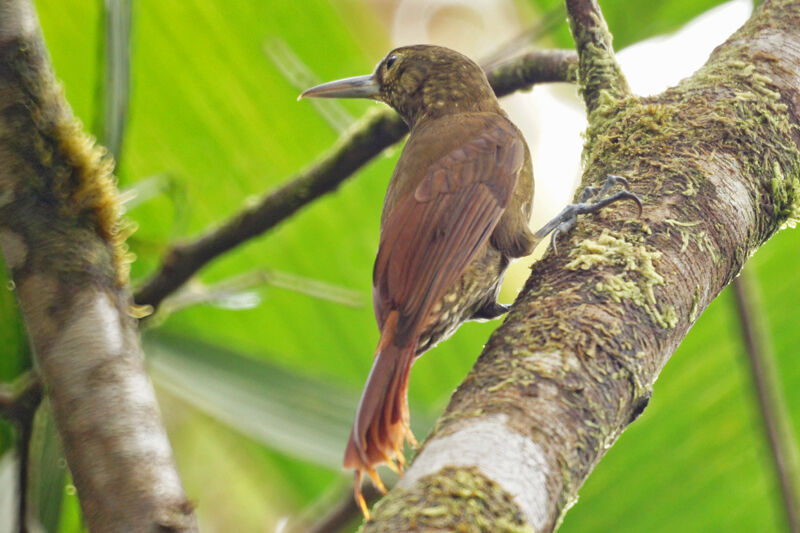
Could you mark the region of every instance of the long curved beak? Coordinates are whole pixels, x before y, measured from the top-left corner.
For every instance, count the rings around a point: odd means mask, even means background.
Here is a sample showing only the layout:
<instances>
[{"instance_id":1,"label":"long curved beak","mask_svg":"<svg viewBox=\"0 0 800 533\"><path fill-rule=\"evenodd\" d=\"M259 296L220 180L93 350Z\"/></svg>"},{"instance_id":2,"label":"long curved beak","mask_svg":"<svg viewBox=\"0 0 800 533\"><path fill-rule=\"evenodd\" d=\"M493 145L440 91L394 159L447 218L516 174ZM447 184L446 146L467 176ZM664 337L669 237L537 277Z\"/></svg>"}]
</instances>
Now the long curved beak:
<instances>
[{"instance_id":1,"label":"long curved beak","mask_svg":"<svg viewBox=\"0 0 800 533\"><path fill-rule=\"evenodd\" d=\"M329 98L373 98L380 93L380 86L371 74L369 75L351 77L322 84L308 89L299 95L298 100L306 97Z\"/></svg>"}]
</instances>

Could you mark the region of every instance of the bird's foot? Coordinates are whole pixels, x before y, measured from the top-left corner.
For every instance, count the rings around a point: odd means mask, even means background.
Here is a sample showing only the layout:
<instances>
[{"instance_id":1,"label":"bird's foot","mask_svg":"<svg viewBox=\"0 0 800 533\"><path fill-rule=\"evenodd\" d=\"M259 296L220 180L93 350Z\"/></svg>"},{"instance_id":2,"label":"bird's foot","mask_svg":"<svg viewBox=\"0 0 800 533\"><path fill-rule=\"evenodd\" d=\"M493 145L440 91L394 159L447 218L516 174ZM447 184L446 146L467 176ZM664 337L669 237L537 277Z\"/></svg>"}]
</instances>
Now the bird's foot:
<instances>
[{"instance_id":1,"label":"bird's foot","mask_svg":"<svg viewBox=\"0 0 800 533\"><path fill-rule=\"evenodd\" d=\"M592 213L615 202L622 200L629 200L636 203L641 217L643 205L640 198L628 190L629 183L626 178L615 175L609 175L601 189L591 186L584 189L579 203L567 205L561 213L551 220L535 233L540 239L552 231L551 243L555 252L557 253L557 240L558 236L571 230L576 224L578 215ZM623 190L608 196L609 191L617 184L622 184Z\"/></svg>"}]
</instances>

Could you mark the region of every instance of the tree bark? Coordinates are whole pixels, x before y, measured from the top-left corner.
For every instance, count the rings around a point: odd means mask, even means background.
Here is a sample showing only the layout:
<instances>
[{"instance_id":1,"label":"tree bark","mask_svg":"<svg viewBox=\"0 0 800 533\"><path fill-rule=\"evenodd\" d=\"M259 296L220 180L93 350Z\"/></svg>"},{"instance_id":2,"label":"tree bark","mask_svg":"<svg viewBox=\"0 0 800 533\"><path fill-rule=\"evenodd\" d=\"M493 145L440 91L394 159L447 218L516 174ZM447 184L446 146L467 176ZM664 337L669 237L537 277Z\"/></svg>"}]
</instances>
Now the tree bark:
<instances>
[{"instance_id":1,"label":"tree bark","mask_svg":"<svg viewBox=\"0 0 800 533\"><path fill-rule=\"evenodd\" d=\"M33 6L27 0L1 0L0 11L0 247L16 288L37 366L46 389L88 527L92 531L196 531L193 511L183 492L151 384L146 374L136 323L131 314L124 243L125 228L121 225L110 157L82 132L53 76Z\"/></svg>"},{"instance_id":2,"label":"tree bark","mask_svg":"<svg viewBox=\"0 0 800 533\"><path fill-rule=\"evenodd\" d=\"M378 504L363 531L554 531L591 470L621 433L645 408L658 374L703 310L740 271L745 261L779 228L795 224L800 216L800 31L800 0L766 0L740 30L714 52L705 66L694 75L657 97L641 98L630 95L605 38L603 19L575 10L597 8L592 0L569 0L568 7L580 57L580 84L590 117L584 153L584 185L602 183L608 174L624 175L645 204L640 219L631 206L614 204L597 216L586 216L559 246L560 254L551 253L537 264L503 325L492 335L471 373L453 396L447 410L397 487Z\"/></svg>"}]
</instances>

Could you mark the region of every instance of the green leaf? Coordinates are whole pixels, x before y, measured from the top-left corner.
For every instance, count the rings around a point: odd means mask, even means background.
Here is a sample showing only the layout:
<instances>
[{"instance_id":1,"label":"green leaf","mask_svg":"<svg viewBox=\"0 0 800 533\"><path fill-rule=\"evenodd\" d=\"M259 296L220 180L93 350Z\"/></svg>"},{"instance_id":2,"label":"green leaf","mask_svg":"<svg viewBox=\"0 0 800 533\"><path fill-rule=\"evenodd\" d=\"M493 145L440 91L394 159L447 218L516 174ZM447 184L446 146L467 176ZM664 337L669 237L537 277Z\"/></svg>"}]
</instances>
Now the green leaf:
<instances>
[{"instance_id":1,"label":"green leaf","mask_svg":"<svg viewBox=\"0 0 800 533\"><path fill-rule=\"evenodd\" d=\"M159 307L156 316L146 322L146 328L161 323L170 315L178 311L197 305L208 305L229 310L237 310L252 309L262 304L265 285L292 291L304 295L352 307L361 307L365 298L357 292L320 281L306 278L283 272L262 269L249 272L221 281L209 286L196 279L191 280L172 295L165 299Z\"/></svg>"},{"instance_id":2,"label":"green leaf","mask_svg":"<svg viewBox=\"0 0 800 533\"><path fill-rule=\"evenodd\" d=\"M16 288L10 277L1 256L0 259L0 345L2 352L0 356L0 383L10 383L31 366L29 345L16 297ZM15 434L11 424L0 418L0 455L12 448L15 442Z\"/></svg>"},{"instance_id":3,"label":"green leaf","mask_svg":"<svg viewBox=\"0 0 800 533\"><path fill-rule=\"evenodd\" d=\"M260 442L287 454L336 469L340 467L342 445L348 438L354 410L359 398L356 393L319 380L313 380L284 370L279 367L245 357L230 350L185 338L155 333L147 335L145 345L150 373L159 386L228 426Z\"/></svg>"},{"instance_id":4,"label":"green leaf","mask_svg":"<svg viewBox=\"0 0 800 533\"><path fill-rule=\"evenodd\" d=\"M62 502L66 485L67 471L66 464L52 416L49 402L45 399L37 412L34 422L34 430L30 445L29 478L29 505L32 510L32 515L41 526L43 531L54 532L59 530Z\"/></svg>"},{"instance_id":5,"label":"green leaf","mask_svg":"<svg viewBox=\"0 0 800 533\"><path fill-rule=\"evenodd\" d=\"M264 51L275 66L299 93L324 81L318 77L298 58L284 40L277 38L272 38L264 44ZM338 100L312 99L311 104L337 133L343 133L352 125L355 119Z\"/></svg>"},{"instance_id":6,"label":"green leaf","mask_svg":"<svg viewBox=\"0 0 800 533\"><path fill-rule=\"evenodd\" d=\"M1 256L0 259L0 318L0 345L3 351L3 355L0 359L0 382L9 382L17 377L30 366L29 347L16 297L16 287L10 277Z\"/></svg>"},{"instance_id":7,"label":"green leaf","mask_svg":"<svg viewBox=\"0 0 800 533\"><path fill-rule=\"evenodd\" d=\"M121 155L121 150L126 126L129 101L130 67L130 42L132 6L130 0L103 0L104 14L101 24L101 31L104 36L98 49L99 63L98 71L102 73L98 78L97 101L99 108L96 113L96 123L94 129L100 141L119 162Z\"/></svg>"}]
</instances>

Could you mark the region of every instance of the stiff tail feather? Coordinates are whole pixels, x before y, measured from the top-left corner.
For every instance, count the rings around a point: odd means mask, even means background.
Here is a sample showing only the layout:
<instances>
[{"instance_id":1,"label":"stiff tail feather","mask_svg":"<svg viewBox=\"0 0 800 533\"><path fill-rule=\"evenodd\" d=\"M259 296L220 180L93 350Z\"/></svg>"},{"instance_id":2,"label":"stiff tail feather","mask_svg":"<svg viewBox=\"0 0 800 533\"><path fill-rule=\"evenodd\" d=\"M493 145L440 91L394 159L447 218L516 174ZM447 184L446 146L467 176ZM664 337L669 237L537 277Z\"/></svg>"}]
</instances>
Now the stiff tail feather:
<instances>
[{"instance_id":1,"label":"stiff tail feather","mask_svg":"<svg viewBox=\"0 0 800 533\"><path fill-rule=\"evenodd\" d=\"M407 438L413 445L417 444L409 426L407 399L408 378L416 349L416 341L407 346L399 347L393 343L397 319L397 311L392 311L386 320L373 364L360 400L353 429L345 452L344 467L355 469L355 498L365 516L370 516L361 491L362 476L365 472L384 494L386 489L374 468L384 463L399 473L405 463L402 446Z\"/></svg>"}]
</instances>

